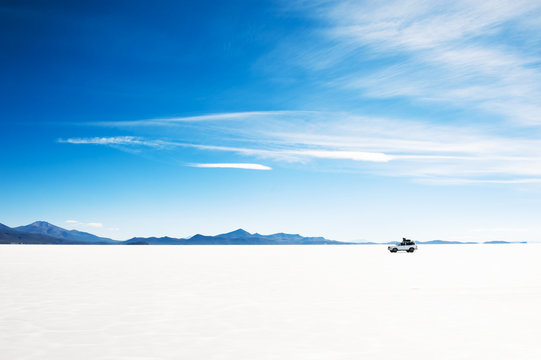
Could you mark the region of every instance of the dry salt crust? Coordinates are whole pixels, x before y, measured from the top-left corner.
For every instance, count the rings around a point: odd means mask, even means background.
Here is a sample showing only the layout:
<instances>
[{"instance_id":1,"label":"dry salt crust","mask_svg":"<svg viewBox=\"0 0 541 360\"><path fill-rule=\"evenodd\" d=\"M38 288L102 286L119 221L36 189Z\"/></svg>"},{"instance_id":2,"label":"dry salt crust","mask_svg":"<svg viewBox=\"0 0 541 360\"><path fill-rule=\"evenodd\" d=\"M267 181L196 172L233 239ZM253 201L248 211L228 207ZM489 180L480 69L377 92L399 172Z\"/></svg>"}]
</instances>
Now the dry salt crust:
<instances>
[{"instance_id":1,"label":"dry salt crust","mask_svg":"<svg viewBox=\"0 0 541 360\"><path fill-rule=\"evenodd\" d=\"M0 359L90 359L94 360L151 359L309 359L515 359L541 359L541 245L461 245L421 246L416 254L389 254L383 246L22 246L13 245L0 246Z\"/></svg>"}]
</instances>

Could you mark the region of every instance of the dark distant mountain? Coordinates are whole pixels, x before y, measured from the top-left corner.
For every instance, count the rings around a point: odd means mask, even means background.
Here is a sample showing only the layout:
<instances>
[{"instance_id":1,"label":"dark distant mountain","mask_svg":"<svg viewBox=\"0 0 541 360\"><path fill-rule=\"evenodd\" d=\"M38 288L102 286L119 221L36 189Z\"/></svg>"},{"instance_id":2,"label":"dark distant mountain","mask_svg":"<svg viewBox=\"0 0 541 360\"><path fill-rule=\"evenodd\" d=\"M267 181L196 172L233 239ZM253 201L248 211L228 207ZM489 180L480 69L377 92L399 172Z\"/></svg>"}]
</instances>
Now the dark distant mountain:
<instances>
[{"instance_id":1,"label":"dark distant mountain","mask_svg":"<svg viewBox=\"0 0 541 360\"><path fill-rule=\"evenodd\" d=\"M296 234L291 234L279 233L270 235L252 234L242 229L238 229L228 233L211 236L197 234L189 238L180 238L178 239L166 237L158 238L153 237L149 238L133 238L126 241L127 244L143 241L153 245L298 245L337 244L353 244L330 240L320 237L306 237Z\"/></svg>"},{"instance_id":2,"label":"dark distant mountain","mask_svg":"<svg viewBox=\"0 0 541 360\"><path fill-rule=\"evenodd\" d=\"M525 241L521 242L517 241L518 242L501 241L487 241L483 243L486 244L521 244L528 243Z\"/></svg>"},{"instance_id":3,"label":"dark distant mountain","mask_svg":"<svg viewBox=\"0 0 541 360\"><path fill-rule=\"evenodd\" d=\"M432 241L427 241L421 242L423 241L418 241L417 244L479 244L476 242L464 242L454 241L436 240L430 240Z\"/></svg>"},{"instance_id":4,"label":"dark distant mountain","mask_svg":"<svg viewBox=\"0 0 541 360\"><path fill-rule=\"evenodd\" d=\"M223 235L211 236L207 236L198 234L190 238L185 240L185 244L195 245L199 244L204 245L274 245L278 242L266 238L261 236L254 236L253 234L247 233L240 237L228 236L223 237Z\"/></svg>"},{"instance_id":5,"label":"dark distant mountain","mask_svg":"<svg viewBox=\"0 0 541 360\"><path fill-rule=\"evenodd\" d=\"M42 234L30 233L21 232L0 223L0 244L84 244L84 243L76 241L69 240L57 238L47 235Z\"/></svg>"},{"instance_id":6,"label":"dark distant mountain","mask_svg":"<svg viewBox=\"0 0 541 360\"><path fill-rule=\"evenodd\" d=\"M214 236L209 236L197 234L188 239L183 239L183 244L188 245L264 245L270 243L263 239L255 238L250 234L241 229L231 233ZM234 234L238 234L237 238Z\"/></svg>"},{"instance_id":7,"label":"dark distant mountain","mask_svg":"<svg viewBox=\"0 0 541 360\"><path fill-rule=\"evenodd\" d=\"M241 244L246 244L251 242L247 241L248 237L237 237L239 238L232 237L208 236L197 234L190 238L153 237L144 238L140 237L131 238L123 243L127 244L131 244L141 242L145 242L151 245L218 245Z\"/></svg>"},{"instance_id":8,"label":"dark distant mountain","mask_svg":"<svg viewBox=\"0 0 541 360\"><path fill-rule=\"evenodd\" d=\"M325 244L354 244L350 243L331 240L321 237L306 237L296 234L277 233L269 235L262 235L258 233L252 234L242 229L239 229L230 233L218 235L216 237L212 237L216 241L220 241L224 238L230 239L229 243L242 244L250 244L289 245L305 245L312 244L310 245ZM205 240L209 241L209 237L205 237Z\"/></svg>"},{"instance_id":9,"label":"dark distant mountain","mask_svg":"<svg viewBox=\"0 0 541 360\"><path fill-rule=\"evenodd\" d=\"M225 238L243 238L252 237L253 235L246 231L242 229L238 229L236 230L228 233L216 235L216 237Z\"/></svg>"},{"instance_id":10,"label":"dark distant mountain","mask_svg":"<svg viewBox=\"0 0 541 360\"><path fill-rule=\"evenodd\" d=\"M245 240L264 242L270 244L331 244L333 243L344 244L344 242L329 240L323 237L305 237L298 234L277 233L268 235L262 235L258 233L252 234L242 229L239 229L229 233L218 235L216 237L224 238L247 239Z\"/></svg>"},{"instance_id":11,"label":"dark distant mountain","mask_svg":"<svg viewBox=\"0 0 541 360\"><path fill-rule=\"evenodd\" d=\"M56 226L44 221L37 221L31 224L14 228L14 230L25 233L40 234L50 236L56 238L83 243L100 244L113 244L118 242L109 238L99 237L95 235L88 233L75 230L69 230Z\"/></svg>"},{"instance_id":12,"label":"dark distant mountain","mask_svg":"<svg viewBox=\"0 0 541 360\"><path fill-rule=\"evenodd\" d=\"M263 237L267 239L286 242L300 242L304 243L309 242L322 242L331 241L321 237L304 237L298 234L293 234L279 233L268 235L261 235L256 233L255 235Z\"/></svg>"},{"instance_id":13,"label":"dark distant mountain","mask_svg":"<svg viewBox=\"0 0 541 360\"><path fill-rule=\"evenodd\" d=\"M136 237L125 241L126 244L132 244L136 242L145 242L151 245L211 245L254 244L254 241L248 237L232 237L234 236L226 237L222 237L221 235L213 236L208 236L197 234L190 238L182 238L160 237L161 238L153 237L146 238ZM265 244L265 242L258 239L258 244Z\"/></svg>"},{"instance_id":14,"label":"dark distant mountain","mask_svg":"<svg viewBox=\"0 0 541 360\"><path fill-rule=\"evenodd\" d=\"M128 240L121 242L119 243L121 243L129 245L139 243L145 243L151 245L179 245L182 243L180 243L183 239L174 238L168 237L150 237L146 238L140 237L135 237Z\"/></svg>"}]
</instances>

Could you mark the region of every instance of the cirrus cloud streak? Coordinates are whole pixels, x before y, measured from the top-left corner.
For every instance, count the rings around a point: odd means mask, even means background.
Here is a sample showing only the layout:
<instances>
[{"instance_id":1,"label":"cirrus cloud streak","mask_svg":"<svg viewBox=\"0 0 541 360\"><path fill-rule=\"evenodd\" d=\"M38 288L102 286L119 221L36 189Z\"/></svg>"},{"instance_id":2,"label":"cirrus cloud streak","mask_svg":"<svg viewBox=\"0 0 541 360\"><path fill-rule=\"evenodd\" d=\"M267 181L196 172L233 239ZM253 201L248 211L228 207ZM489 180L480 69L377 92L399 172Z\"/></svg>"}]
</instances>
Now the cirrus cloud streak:
<instances>
[{"instance_id":1,"label":"cirrus cloud streak","mask_svg":"<svg viewBox=\"0 0 541 360\"><path fill-rule=\"evenodd\" d=\"M191 167L204 168L223 168L236 169L257 170L262 170L267 171L272 169L271 167L259 164L249 163L200 163L198 164L190 164Z\"/></svg>"},{"instance_id":2,"label":"cirrus cloud streak","mask_svg":"<svg viewBox=\"0 0 541 360\"><path fill-rule=\"evenodd\" d=\"M257 164L254 159L261 159L272 162L272 166L294 166L300 170L309 162L311 170L361 172L382 176L405 177L424 182L459 185L470 184L502 184L515 185L538 184L541 178L541 141L534 131L510 133L498 129L474 124L468 125L438 124L412 120L371 117L341 112L288 112L258 112L258 118L239 116L233 112L231 120L221 120L220 125L210 127L205 123L177 123L166 131L159 125L151 129L153 134L163 134L161 138L148 138L146 129L138 129L134 135L102 137L60 139L58 142L81 145L87 144L107 146L136 153L166 154L169 159L175 158L185 163L235 164L242 163ZM231 153L231 157L225 163L219 153ZM199 155L206 162L196 162ZM218 157L218 162L208 161ZM185 137L188 129L191 136Z\"/></svg>"},{"instance_id":3,"label":"cirrus cloud streak","mask_svg":"<svg viewBox=\"0 0 541 360\"><path fill-rule=\"evenodd\" d=\"M448 1L439 0L429 1L416 0L364 1L339 0L310 3L302 2L296 7L300 14L316 20L317 27L303 42L298 39L282 46L287 56L269 59L273 63L277 63L275 71L290 67L292 61L312 75L326 80L326 85L357 94L361 98L391 99L403 98L430 108L435 104L444 104L490 118L520 125L541 126L541 66L541 54L538 49L541 42L541 2L525 0L498 0L486 2L466 0Z\"/></svg>"}]
</instances>

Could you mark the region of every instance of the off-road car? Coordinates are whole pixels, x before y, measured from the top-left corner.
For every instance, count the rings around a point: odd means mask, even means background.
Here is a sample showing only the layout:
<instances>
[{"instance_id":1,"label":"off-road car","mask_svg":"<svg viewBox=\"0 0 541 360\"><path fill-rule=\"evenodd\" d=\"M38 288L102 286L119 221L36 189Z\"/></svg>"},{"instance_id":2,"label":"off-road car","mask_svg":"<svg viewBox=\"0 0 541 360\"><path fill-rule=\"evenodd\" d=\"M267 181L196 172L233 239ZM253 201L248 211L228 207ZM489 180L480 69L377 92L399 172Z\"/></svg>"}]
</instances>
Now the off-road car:
<instances>
[{"instance_id":1,"label":"off-road car","mask_svg":"<svg viewBox=\"0 0 541 360\"><path fill-rule=\"evenodd\" d=\"M415 242L411 240L404 238L403 237L402 242L401 242L395 245L392 245L388 246L388 250L393 253L400 251L415 252L413 251L417 250L417 246Z\"/></svg>"}]
</instances>

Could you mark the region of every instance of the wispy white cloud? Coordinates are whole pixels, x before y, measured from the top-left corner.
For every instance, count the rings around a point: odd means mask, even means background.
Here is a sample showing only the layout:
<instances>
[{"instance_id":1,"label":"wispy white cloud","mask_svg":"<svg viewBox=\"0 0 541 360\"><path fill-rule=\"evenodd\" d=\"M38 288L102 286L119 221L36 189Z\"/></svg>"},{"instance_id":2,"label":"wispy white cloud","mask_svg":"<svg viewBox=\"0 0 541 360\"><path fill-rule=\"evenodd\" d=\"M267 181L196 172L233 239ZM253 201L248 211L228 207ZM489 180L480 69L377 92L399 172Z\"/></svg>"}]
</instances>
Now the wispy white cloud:
<instances>
[{"instance_id":1,"label":"wispy white cloud","mask_svg":"<svg viewBox=\"0 0 541 360\"><path fill-rule=\"evenodd\" d=\"M325 159L341 159L358 161L379 162L387 162L393 159L393 157L383 153L369 152L355 151L333 150L298 150L290 152L293 154L310 157Z\"/></svg>"},{"instance_id":2,"label":"wispy white cloud","mask_svg":"<svg viewBox=\"0 0 541 360\"><path fill-rule=\"evenodd\" d=\"M66 220L65 222L68 224L75 226L81 226L97 228L102 228L103 226L103 224L99 222L87 222L89 223L79 221L77 220Z\"/></svg>"},{"instance_id":3,"label":"wispy white cloud","mask_svg":"<svg viewBox=\"0 0 541 360\"><path fill-rule=\"evenodd\" d=\"M534 184L536 185L541 184L541 174L532 174L539 177L529 178L486 179L466 178L454 178L441 176L445 174L439 174L440 176L435 176L433 177L427 176L423 178L418 178L419 182L427 184L452 185L484 184L491 184L514 185L523 185ZM522 176L522 174L517 174L513 176Z\"/></svg>"},{"instance_id":4,"label":"wispy white cloud","mask_svg":"<svg viewBox=\"0 0 541 360\"><path fill-rule=\"evenodd\" d=\"M147 140L143 138L139 137L131 136L116 136L114 137L103 137L81 138L75 138L59 139L56 141L60 143L79 144L111 145L110 146L118 145L141 146L151 147L158 148L162 148L173 145L163 140Z\"/></svg>"},{"instance_id":5,"label":"wispy white cloud","mask_svg":"<svg viewBox=\"0 0 541 360\"><path fill-rule=\"evenodd\" d=\"M202 163L198 164L191 164L190 166L194 167L203 168L226 168L236 169L259 170L272 170L271 167L259 164L249 163Z\"/></svg>"},{"instance_id":6,"label":"wispy white cloud","mask_svg":"<svg viewBox=\"0 0 541 360\"><path fill-rule=\"evenodd\" d=\"M103 224L98 222L89 222L91 223L87 223L86 225L92 227L99 228L103 227Z\"/></svg>"},{"instance_id":7,"label":"wispy white cloud","mask_svg":"<svg viewBox=\"0 0 541 360\"><path fill-rule=\"evenodd\" d=\"M273 159L278 161L297 162L304 162L308 159L313 158L326 159L347 160L377 162L387 162L393 159L394 157L383 153L356 151L330 150L322 149L299 149L298 145L291 149L276 148L268 149L247 148L224 146L218 146L194 144L182 144L182 146L192 147L200 149L209 150L231 152L263 158Z\"/></svg>"},{"instance_id":8,"label":"wispy white cloud","mask_svg":"<svg viewBox=\"0 0 541 360\"><path fill-rule=\"evenodd\" d=\"M177 124L187 123L210 122L216 122L240 120L245 121L250 119L267 118L276 116L281 117L288 115L297 115L301 113L312 113L312 111L290 111L284 110L282 111L256 111L240 112L218 113L193 116L175 117L156 118L126 121L112 121L92 122L88 125L102 126L121 127L154 126L173 126Z\"/></svg>"},{"instance_id":9,"label":"wispy white cloud","mask_svg":"<svg viewBox=\"0 0 541 360\"><path fill-rule=\"evenodd\" d=\"M97 144L101 145L122 144L143 144L140 140L132 136L119 136L117 137L104 137L82 138L78 138L58 139L59 143L84 144Z\"/></svg>"},{"instance_id":10,"label":"wispy white cloud","mask_svg":"<svg viewBox=\"0 0 541 360\"><path fill-rule=\"evenodd\" d=\"M481 228L471 229L471 232L484 233L526 233L530 231L530 229L526 228L504 228L498 227L500 228Z\"/></svg>"},{"instance_id":11,"label":"wispy white cloud","mask_svg":"<svg viewBox=\"0 0 541 360\"><path fill-rule=\"evenodd\" d=\"M319 45L329 51L299 51L303 55L301 63L313 72L339 74L327 83L352 91L358 91L360 96L380 98L404 97L416 102L438 101L463 109L470 109L496 115L509 121L529 125L541 125L541 66L541 54L537 50L541 41L541 3L534 1L519 1L501 0L488 2L463 0L453 1L354 1L319 2L300 9L324 22L312 40L322 33L326 36L319 38ZM366 66L366 58L382 58L381 64ZM327 52L332 51L333 55L330 62Z\"/></svg>"},{"instance_id":12,"label":"wispy white cloud","mask_svg":"<svg viewBox=\"0 0 541 360\"><path fill-rule=\"evenodd\" d=\"M235 155L234 160L225 164L252 163L254 159L264 159L280 166L296 166L302 169L307 162L316 163L310 169L356 171L386 176L402 176L426 183L453 184L536 184L541 180L541 142L535 132L502 133L499 129L478 125L459 125L430 123L410 120L368 117L345 113L289 112L283 114L261 115L257 118L223 120L221 126L210 127L205 123L189 124L190 138L183 138L187 128L181 123L164 131L160 125L152 129L152 133L165 135L168 139L150 139L140 136L124 136L108 138L78 138L70 144L85 144L89 143L115 147L122 143L130 149L139 147L159 151L168 150L168 158L175 158L191 164L198 153L185 149L197 149L206 160L217 152L227 152ZM226 167L221 163L200 166L212 167ZM160 144L160 146L151 146L147 144ZM183 157L189 152L190 158Z\"/></svg>"}]
</instances>

